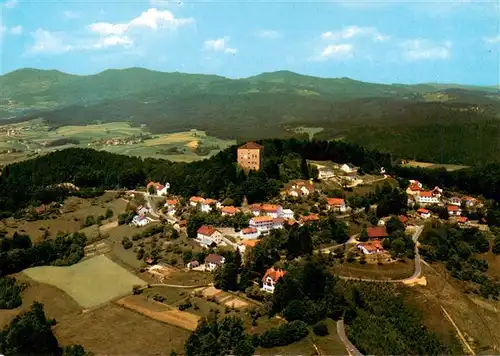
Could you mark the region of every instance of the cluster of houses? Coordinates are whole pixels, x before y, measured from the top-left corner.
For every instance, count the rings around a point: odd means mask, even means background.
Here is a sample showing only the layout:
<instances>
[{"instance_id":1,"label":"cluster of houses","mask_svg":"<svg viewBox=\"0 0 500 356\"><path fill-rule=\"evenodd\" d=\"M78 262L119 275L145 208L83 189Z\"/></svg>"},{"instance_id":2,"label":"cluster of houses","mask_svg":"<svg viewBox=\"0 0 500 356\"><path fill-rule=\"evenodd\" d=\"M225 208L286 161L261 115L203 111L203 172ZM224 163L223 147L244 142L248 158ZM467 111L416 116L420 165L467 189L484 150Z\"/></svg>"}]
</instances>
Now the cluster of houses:
<instances>
[{"instance_id":1,"label":"cluster of houses","mask_svg":"<svg viewBox=\"0 0 500 356\"><path fill-rule=\"evenodd\" d=\"M443 195L443 190L437 186L430 190L425 190L420 182L416 180L410 180L410 183L406 191L409 200L408 202L410 206L417 204L422 207L417 210L417 214L422 218L426 219L432 217L432 210L424 208L433 205L446 206L446 208L450 217L456 217L459 224L464 224L468 223L468 219L464 217L461 217L462 213L462 206L465 205L468 209L478 205L478 199L469 196L461 197L454 196L446 199Z\"/></svg>"}]
</instances>

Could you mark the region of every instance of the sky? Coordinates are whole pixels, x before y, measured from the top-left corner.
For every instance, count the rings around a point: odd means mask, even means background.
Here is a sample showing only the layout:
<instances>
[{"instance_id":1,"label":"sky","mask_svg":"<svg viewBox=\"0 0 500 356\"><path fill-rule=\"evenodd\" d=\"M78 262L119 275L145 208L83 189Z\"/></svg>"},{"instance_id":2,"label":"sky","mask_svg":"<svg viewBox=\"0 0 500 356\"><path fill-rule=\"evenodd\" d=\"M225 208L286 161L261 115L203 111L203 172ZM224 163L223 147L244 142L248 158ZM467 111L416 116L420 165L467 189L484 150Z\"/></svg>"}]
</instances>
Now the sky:
<instances>
[{"instance_id":1,"label":"sky","mask_svg":"<svg viewBox=\"0 0 500 356\"><path fill-rule=\"evenodd\" d=\"M414 1L408 0L311 1L305 0L271 1L178 1L162 0L126 1L67 0L37 1L7 0L1 3L0 32L0 72L4 74L23 67L58 70L75 74L92 74L111 68L143 67L160 71L216 74L234 78L240 78L277 70L288 70L303 74L324 77L347 77L364 81L386 83L421 83L432 82L483 85L498 85L500 81L500 2L465 0Z\"/></svg>"}]
</instances>

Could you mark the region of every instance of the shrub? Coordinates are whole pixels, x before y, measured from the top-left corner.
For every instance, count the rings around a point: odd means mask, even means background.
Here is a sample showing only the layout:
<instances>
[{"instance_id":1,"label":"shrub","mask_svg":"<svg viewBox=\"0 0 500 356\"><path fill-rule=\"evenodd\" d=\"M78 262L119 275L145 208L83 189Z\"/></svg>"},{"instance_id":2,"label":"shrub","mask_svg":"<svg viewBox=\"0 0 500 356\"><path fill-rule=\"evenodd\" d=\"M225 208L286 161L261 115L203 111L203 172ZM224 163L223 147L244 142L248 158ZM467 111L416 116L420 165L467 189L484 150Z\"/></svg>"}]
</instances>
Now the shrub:
<instances>
[{"instance_id":1,"label":"shrub","mask_svg":"<svg viewBox=\"0 0 500 356\"><path fill-rule=\"evenodd\" d=\"M317 322L313 327L313 331L315 335L320 336L325 336L329 334L328 326L323 322Z\"/></svg>"},{"instance_id":2,"label":"shrub","mask_svg":"<svg viewBox=\"0 0 500 356\"><path fill-rule=\"evenodd\" d=\"M122 244L125 249L129 249L133 246L133 242L127 237L124 237L122 241Z\"/></svg>"},{"instance_id":3,"label":"shrub","mask_svg":"<svg viewBox=\"0 0 500 356\"><path fill-rule=\"evenodd\" d=\"M277 328L272 328L268 330L262 335L260 339L260 343L262 347L269 348L288 345L298 341L304 338L308 335L309 331L307 327L307 324L299 320L298 320L285 324Z\"/></svg>"}]
</instances>

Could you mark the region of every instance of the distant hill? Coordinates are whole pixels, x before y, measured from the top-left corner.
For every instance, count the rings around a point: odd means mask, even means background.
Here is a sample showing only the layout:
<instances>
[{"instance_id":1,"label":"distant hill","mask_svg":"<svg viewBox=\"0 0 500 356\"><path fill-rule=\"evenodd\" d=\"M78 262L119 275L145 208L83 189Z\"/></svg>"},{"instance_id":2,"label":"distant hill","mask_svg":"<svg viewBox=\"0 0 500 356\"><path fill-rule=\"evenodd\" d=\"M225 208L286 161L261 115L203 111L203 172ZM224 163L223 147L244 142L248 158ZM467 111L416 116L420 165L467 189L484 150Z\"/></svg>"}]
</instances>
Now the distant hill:
<instances>
[{"instance_id":1,"label":"distant hill","mask_svg":"<svg viewBox=\"0 0 500 356\"><path fill-rule=\"evenodd\" d=\"M342 138L421 160L444 161L469 164L495 156L495 150L500 149L500 123L498 116L500 108L499 88L464 86L453 84L418 84L414 85L366 83L348 78L321 78L284 71L272 72L241 79L231 79L213 75L157 72L141 68L130 68L122 70L107 70L94 75L82 76L68 74L52 70L22 69L0 76L0 118L10 119L4 122L19 122L41 117L52 127L68 125L84 125L89 123L123 121L145 124L155 133L180 131L195 128L214 136L241 140L297 136L294 129L299 126L324 128L318 138ZM448 142L446 149L423 149L418 145L423 142L433 147ZM436 138L436 128L444 125ZM399 134L404 135L404 140L396 139ZM384 137L391 131L391 140Z\"/></svg>"}]
</instances>

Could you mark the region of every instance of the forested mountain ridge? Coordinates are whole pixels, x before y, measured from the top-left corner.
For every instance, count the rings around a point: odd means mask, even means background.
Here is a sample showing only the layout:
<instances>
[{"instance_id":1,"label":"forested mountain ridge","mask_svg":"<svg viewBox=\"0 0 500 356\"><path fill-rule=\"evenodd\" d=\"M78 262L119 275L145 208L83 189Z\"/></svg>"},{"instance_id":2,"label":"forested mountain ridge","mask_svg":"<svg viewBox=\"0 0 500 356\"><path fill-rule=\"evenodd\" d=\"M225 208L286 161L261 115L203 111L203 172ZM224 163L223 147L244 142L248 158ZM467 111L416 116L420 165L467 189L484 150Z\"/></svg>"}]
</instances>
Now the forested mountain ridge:
<instances>
[{"instance_id":1,"label":"forested mountain ridge","mask_svg":"<svg viewBox=\"0 0 500 356\"><path fill-rule=\"evenodd\" d=\"M131 68L122 70L108 70L94 75L80 76L54 71L23 69L0 76L0 117L8 118L5 123L21 122L42 117L51 128L69 125L85 125L90 123L123 121L146 125L153 134L199 129L219 138L240 140L297 137L296 127L320 127L325 130L315 137L323 139L342 139L395 154L399 157L441 163L475 164L479 162L497 161L500 148L500 97L498 88L463 86L452 84L419 84L415 85L366 83L348 78L319 78L286 71L273 72L242 79L231 79L213 75L156 72L141 68Z\"/></svg>"}]
</instances>

